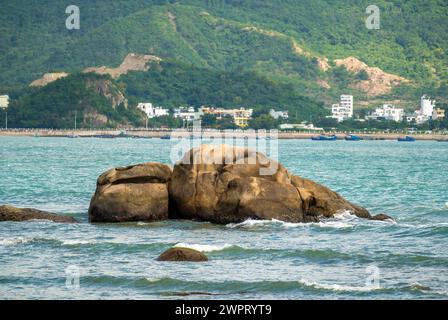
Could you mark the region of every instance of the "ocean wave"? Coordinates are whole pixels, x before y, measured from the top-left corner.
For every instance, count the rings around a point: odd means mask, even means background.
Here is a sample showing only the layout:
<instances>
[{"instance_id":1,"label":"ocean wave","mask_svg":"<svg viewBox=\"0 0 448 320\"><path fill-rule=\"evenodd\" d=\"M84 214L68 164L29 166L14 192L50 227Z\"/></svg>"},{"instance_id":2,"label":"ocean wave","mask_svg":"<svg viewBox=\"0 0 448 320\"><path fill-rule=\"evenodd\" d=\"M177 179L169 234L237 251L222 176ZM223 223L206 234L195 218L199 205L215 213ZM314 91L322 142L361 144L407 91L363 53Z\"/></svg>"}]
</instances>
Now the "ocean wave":
<instances>
[{"instance_id":1,"label":"ocean wave","mask_svg":"<svg viewBox=\"0 0 448 320\"><path fill-rule=\"evenodd\" d=\"M64 245L69 246L80 245L85 245L96 244L100 243L96 240L60 240L63 246Z\"/></svg>"},{"instance_id":2,"label":"ocean wave","mask_svg":"<svg viewBox=\"0 0 448 320\"><path fill-rule=\"evenodd\" d=\"M336 214L330 218L322 218L322 220L318 222L311 222L307 223L299 222L297 223L281 221L276 219L266 220L259 220L249 219L239 223L231 223L226 225L227 228L256 228L268 226L272 226L284 228L292 228L315 227L324 228L345 229L352 228L360 224L376 224L381 223L387 226L394 225L398 223L390 219L383 221L371 221L364 219L362 219L352 214L350 211L346 210Z\"/></svg>"},{"instance_id":3,"label":"ocean wave","mask_svg":"<svg viewBox=\"0 0 448 320\"><path fill-rule=\"evenodd\" d=\"M332 284L320 283L318 282L305 279L299 279L298 283L306 287L311 287L317 289L327 290L331 291L350 292L369 292L379 290L381 290L381 287L371 286L353 286L336 284Z\"/></svg>"},{"instance_id":4,"label":"ocean wave","mask_svg":"<svg viewBox=\"0 0 448 320\"><path fill-rule=\"evenodd\" d=\"M193 244L183 243L179 243L174 246L175 247L179 248L179 247L192 249L195 250L202 252L209 252L220 251L234 247L234 246L230 244L216 245L209 245Z\"/></svg>"},{"instance_id":5,"label":"ocean wave","mask_svg":"<svg viewBox=\"0 0 448 320\"><path fill-rule=\"evenodd\" d=\"M301 228L306 227L315 226L323 228L334 228L338 229L345 228L351 228L355 225L342 221L336 221L328 219L318 222L304 223L300 222L296 223L290 222L286 222L275 219L269 220L257 220L249 219L239 223L231 223L226 225L226 227L231 229L238 228L248 229L252 228L270 226L276 226L288 229L289 228Z\"/></svg>"},{"instance_id":6,"label":"ocean wave","mask_svg":"<svg viewBox=\"0 0 448 320\"><path fill-rule=\"evenodd\" d=\"M32 241L34 239L21 237L17 237L15 238L9 238L1 239L0 242L0 246L13 246L27 243Z\"/></svg>"}]
</instances>

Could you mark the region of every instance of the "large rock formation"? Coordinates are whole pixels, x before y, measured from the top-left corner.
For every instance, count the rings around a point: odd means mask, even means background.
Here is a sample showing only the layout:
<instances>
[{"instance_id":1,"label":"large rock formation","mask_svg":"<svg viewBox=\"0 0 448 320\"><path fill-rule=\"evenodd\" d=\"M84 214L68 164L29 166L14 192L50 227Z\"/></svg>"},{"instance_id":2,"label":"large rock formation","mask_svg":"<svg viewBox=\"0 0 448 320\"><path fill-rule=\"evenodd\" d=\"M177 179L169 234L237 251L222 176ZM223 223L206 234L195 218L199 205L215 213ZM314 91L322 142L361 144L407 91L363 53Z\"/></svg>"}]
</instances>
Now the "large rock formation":
<instances>
[{"instance_id":1,"label":"large rock formation","mask_svg":"<svg viewBox=\"0 0 448 320\"><path fill-rule=\"evenodd\" d=\"M248 219L275 219L290 222L310 222L317 221L322 217L329 218L340 212L349 211L358 217L377 220L390 219L385 215L371 216L367 210L348 201L334 191L312 181L290 174L287 169L280 164L260 153L241 147L203 145L189 151L175 166L173 172L166 164L150 163L123 168L112 169L99 177L96 192L92 199L89 211L90 222L157 221L167 219L185 219L205 221L222 224L241 222Z\"/></svg>"},{"instance_id":2,"label":"large rock formation","mask_svg":"<svg viewBox=\"0 0 448 320\"><path fill-rule=\"evenodd\" d=\"M72 217L68 216L63 216L50 213L34 209L26 208L18 208L6 205L2 205L0 208L0 221L12 221L19 222L33 220L47 220L55 222L64 223L74 223L78 222Z\"/></svg>"},{"instance_id":3,"label":"large rock formation","mask_svg":"<svg viewBox=\"0 0 448 320\"><path fill-rule=\"evenodd\" d=\"M146 221L150 222L168 219L168 204L169 202L167 184L170 178L172 172L170 167L166 165L158 163L146 163L133 166L113 169L106 172L99 177L97 183L97 189L92 199L89 209L89 220L92 222L116 222L139 221Z\"/></svg>"},{"instance_id":4,"label":"large rock formation","mask_svg":"<svg viewBox=\"0 0 448 320\"><path fill-rule=\"evenodd\" d=\"M372 218L367 210L349 202L333 191L312 181L291 175L282 165L262 154L246 148L223 146L203 146L190 150L174 168L169 185L169 191L171 203L171 217L209 221L223 224L239 222L249 219L275 219L292 222L306 222L317 221L320 216L330 217L339 212L347 210L362 218Z\"/></svg>"}]
</instances>

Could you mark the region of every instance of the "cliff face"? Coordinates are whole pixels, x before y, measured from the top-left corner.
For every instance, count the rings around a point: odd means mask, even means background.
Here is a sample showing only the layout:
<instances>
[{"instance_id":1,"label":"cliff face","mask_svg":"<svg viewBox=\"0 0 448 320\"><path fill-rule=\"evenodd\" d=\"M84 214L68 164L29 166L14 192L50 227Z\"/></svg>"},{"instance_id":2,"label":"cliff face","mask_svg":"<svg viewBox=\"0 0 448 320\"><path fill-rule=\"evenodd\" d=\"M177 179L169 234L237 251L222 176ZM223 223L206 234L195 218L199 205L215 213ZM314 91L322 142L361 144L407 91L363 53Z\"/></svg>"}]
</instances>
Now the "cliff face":
<instances>
[{"instance_id":1,"label":"cliff face","mask_svg":"<svg viewBox=\"0 0 448 320\"><path fill-rule=\"evenodd\" d=\"M117 86L107 79L88 79L86 82L86 89L93 89L100 95L104 96L111 104L111 108L116 109L118 105L123 105L128 110L128 101L124 95L117 87Z\"/></svg>"}]
</instances>

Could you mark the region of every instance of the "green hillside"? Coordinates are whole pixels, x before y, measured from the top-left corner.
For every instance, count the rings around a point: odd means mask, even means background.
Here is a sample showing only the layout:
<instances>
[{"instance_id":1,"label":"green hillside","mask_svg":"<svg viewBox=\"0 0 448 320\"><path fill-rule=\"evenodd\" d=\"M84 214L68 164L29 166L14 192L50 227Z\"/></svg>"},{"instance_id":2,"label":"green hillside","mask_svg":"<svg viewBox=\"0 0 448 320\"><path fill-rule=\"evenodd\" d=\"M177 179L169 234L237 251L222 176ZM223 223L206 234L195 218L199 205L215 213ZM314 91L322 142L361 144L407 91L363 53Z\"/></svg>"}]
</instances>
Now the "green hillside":
<instances>
[{"instance_id":1,"label":"green hillside","mask_svg":"<svg viewBox=\"0 0 448 320\"><path fill-rule=\"evenodd\" d=\"M290 0L186 0L182 1L154 0L77 0L81 13L81 30L66 30L65 25L67 3L56 0L48 0L43 3L17 0L3 2L0 11L0 93L9 93L15 98L17 92L47 72L63 71L75 73L92 66L118 66L128 53L152 54L172 63L193 69L196 78L207 78L212 74L237 75L242 72L254 78L270 80L276 88L292 88L292 96L309 96L312 100L330 105L342 92L354 94L356 100L372 101L399 99L412 105L423 92L433 95L439 101L446 101L448 90L448 4L445 0L380 0L375 3L381 10L381 30L368 30L365 26L365 10L371 1L313 0L296 1ZM372 96L355 86L366 75L347 72L343 67L335 68L333 60L353 56L373 67L377 67L388 73L407 78L409 82L393 88L390 92ZM170 88L174 87L175 77L167 77L174 83L154 84L155 75L150 73L123 77L117 81L130 85L134 78L164 92L150 94L128 87L131 104L137 100L158 97L164 102L184 104L192 100L191 94L176 95ZM289 102L282 89L270 97L279 105L294 109L294 113L305 115L309 110L297 103ZM228 104L233 98L218 99L211 94L202 103ZM243 106L259 102L241 92L239 101ZM329 70L319 68L318 58L329 60Z\"/></svg>"},{"instance_id":2,"label":"green hillside","mask_svg":"<svg viewBox=\"0 0 448 320\"><path fill-rule=\"evenodd\" d=\"M77 113L79 127L115 127L126 123L136 126L144 125L143 115L133 107L142 101L151 101L158 105L162 105L172 109L181 105L190 105L199 106L204 105L228 107L253 107L259 112L269 112L269 108L275 108L279 106L290 111L292 120L317 120L327 114L323 106L304 96L291 84L281 84L253 72L229 72L209 70L182 63L169 62L155 63L148 72L132 72L116 81L107 76L101 76L93 74L76 74L49 84L45 87L24 89L12 103L9 112L10 127L70 128L74 126L74 118ZM123 104L112 107L112 103L124 95L128 99L128 107ZM170 125L181 125L181 123L169 122Z\"/></svg>"},{"instance_id":3,"label":"green hillside","mask_svg":"<svg viewBox=\"0 0 448 320\"><path fill-rule=\"evenodd\" d=\"M75 128L75 116L79 127L90 128L114 127L120 124L131 123L138 123L142 115L133 108L129 108L119 86L108 77L91 74L77 74L57 81L40 88L30 88L23 91L18 99L13 100L8 110L10 127L21 128Z\"/></svg>"}]
</instances>

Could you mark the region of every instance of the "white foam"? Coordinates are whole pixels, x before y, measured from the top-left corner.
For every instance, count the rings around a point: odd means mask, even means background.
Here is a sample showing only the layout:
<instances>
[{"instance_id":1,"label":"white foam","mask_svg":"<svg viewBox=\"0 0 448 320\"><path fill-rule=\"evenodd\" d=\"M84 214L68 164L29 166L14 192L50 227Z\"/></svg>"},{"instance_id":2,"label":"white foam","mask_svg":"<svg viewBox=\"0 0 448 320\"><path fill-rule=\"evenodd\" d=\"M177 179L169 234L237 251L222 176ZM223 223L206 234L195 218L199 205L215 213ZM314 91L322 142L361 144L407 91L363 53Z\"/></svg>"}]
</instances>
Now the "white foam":
<instances>
[{"instance_id":1,"label":"white foam","mask_svg":"<svg viewBox=\"0 0 448 320\"><path fill-rule=\"evenodd\" d=\"M92 244L99 243L95 240L62 240L62 244L65 245L73 245Z\"/></svg>"},{"instance_id":2,"label":"white foam","mask_svg":"<svg viewBox=\"0 0 448 320\"><path fill-rule=\"evenodd\" d=\"M348 210L344 210L344 211L339 212L334 215L333 218L333 219L340 220L347 220L349 221L357 219L357 216L352 214L352 212Z\"/></svg>"},{"instance_id":3,"label":"white foam","mask_svg":"<svg viewBox=\"0 0 448 320\"><path fill-rule=\"evenodd\" d=\"M32 239L20 237L16 237L18 238L11 238L1 239L0 241L0 245L5 246L11 246L28 243L28 242L32 241Z\"/></svg>"},{"instance_id":4,"label":"white foam","mask_svg":"<svg viewBox=\"0 0 448 320\"><path fill-rule=\"evenodd\" d=\"M226 227L231 228L250 228L259 226L270 225L278 225L285 228L292 228L303 227L316 226L324 228L350 228L354 226L349 223L341 221L335 221L332 219L327 219L319 222L305 223L300 222L296 223L286 222L274 219L270 220L255 220L249 219L245 221L240 223L231 223L226 225ZM339 220L344 220L340 218Z\"/></svg>"},{"instance_id":5,"label":"white foam","mask_svg":"<svg viewBox=\"0 0 448 320\"><path fill-rule=\"evenodd\" d=\"M445 202L445 207L448 208L448 202Z\"/></svg>"},{"instance_id":6,"label":"white foam","mask_svg":"<svg viewBox=\"0 0 448 320\"><path fill-rule=\"evenodd\" d=\"M310 223L313 225L318 226L322 228L334 228L339 229L348 228L352 228L353 226L354 225L349 223L338 221L322 221L315 223Z\"/></svg>"},{"instance_id":7,"label":"white foam","mask_svg":"<svg viewBox=\"0 0 448 320\"><path fill-rule=\"evenodd\" d=\"M237 228L241 227L245 228L246 227L250 228L250 227L263 225L275 223L278 220L257 220L249 219L239 223L231 223L226 225L226 227L231 228Z\"/></svg>"},{"instance_id":8,"label":"white foam","mask_svg":"<svg viewBox=\"0 0 448 320\"><path fill-rule=\"evenodd\" d=\"M178 247L187 248L195 250L202 252L206 252L221 251L234 246L229 244L217 245L209 245L193 244L183 243L179 243L174 246L174 247Z\"/></svg>"},{"instance_id":9,"label":"white foam","mask_svg":"<svg viewBox=\"0 0 448 320\"><path fill-rule=\"evenodd\" d=\"M379 288L381 287L369 286L351 286L336 284L329 284L319 283L317 282L304 279L300 279L298 282L303 285L314 288L334 291L355 292L368 292L381 289Z\"/></svg>"}]
</instances>

